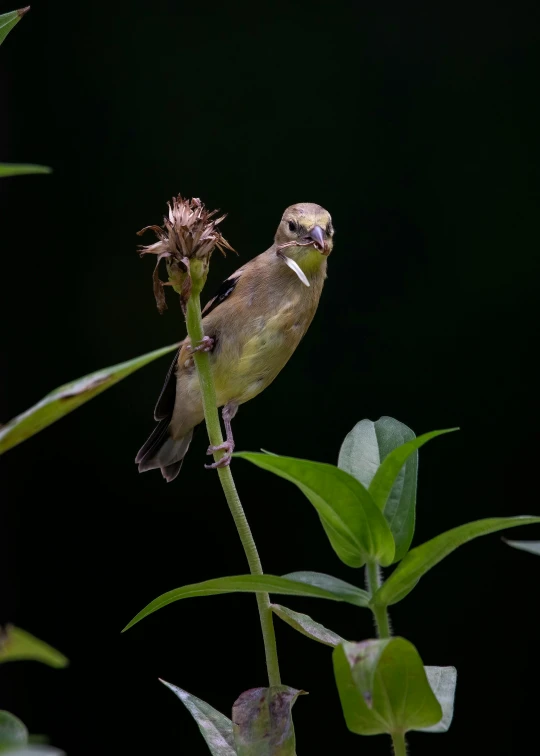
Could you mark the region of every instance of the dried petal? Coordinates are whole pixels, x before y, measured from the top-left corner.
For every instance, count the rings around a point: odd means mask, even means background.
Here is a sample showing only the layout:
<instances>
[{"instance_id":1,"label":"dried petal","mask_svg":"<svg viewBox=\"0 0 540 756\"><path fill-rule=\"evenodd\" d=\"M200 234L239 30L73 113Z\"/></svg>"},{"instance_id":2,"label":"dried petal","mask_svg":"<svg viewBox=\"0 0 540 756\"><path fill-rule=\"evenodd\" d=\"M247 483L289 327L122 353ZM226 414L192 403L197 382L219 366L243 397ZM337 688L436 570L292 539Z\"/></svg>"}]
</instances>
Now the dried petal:
<instances>
[{"instance_id":1,"label":"dried petal","mask_svg":"<svg viewBox=\"0 0 540 756\"><path fill-rule=\"evenodd\" d=\"M166 300L163 288L164 284L159 277L159 265L162 259L170 257L169 252L161 252L158 257L153 273L153 290L158 310L161 315L167 308Z\"/></svg>"},{"instance_id":2,"label":"dried petal","mask_svg":"<svg viewBox=\"0 0 540 756\"><path fill-rule=\"evenodd\" d=\"M158 268L161 260L167 257L167 268L171 284L180 295L183 309L191 293L193 283L191 279L190 260L196 259L202 261L203 265L198 267L202 272L198 287L204 283L211 255L216 246L223 255L226 250L234 251L230 244L223 237L217 227L226 216L215 217L217 210L209 212L199 198L184 199L179 195L168 203L168 215L164 218L163 227L152 225L138 231L139 235L151 229L159 239L156 243L138 248L141 256L155 253L158 257L153 276L155 297L158 309L161 313L166 307L163 289L164 283L159 279Z\"/></svg>"}]
</instances>

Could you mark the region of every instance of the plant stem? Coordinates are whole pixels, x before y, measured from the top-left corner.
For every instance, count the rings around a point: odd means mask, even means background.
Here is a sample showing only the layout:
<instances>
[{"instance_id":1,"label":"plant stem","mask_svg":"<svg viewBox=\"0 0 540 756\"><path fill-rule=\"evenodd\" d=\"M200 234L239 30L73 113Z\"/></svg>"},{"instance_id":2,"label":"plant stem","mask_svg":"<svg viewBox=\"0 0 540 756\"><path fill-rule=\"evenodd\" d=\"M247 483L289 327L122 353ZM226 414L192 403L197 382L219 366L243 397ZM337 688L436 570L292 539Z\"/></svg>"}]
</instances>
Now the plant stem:
<instances>
[{"instance_id":1,"label":"plant stem","mask_svg":"<svg viewBox=\"0 0 540 756\"><path fill-rule=\"evenodd\" d=\"M251 574L262 575L263 571L254 539L236 489L230 466L216 470L246 556ZM223 443L223 439L218 412L215 388L208 354L204 352L195 352L194 357L199 379L206 425L211 445L218 446ZM273 619L268 593L256 593L264 644L269 685L274 686L281 684ZM187 303L186 314L187 331L192 345L200 343L204 337L199 294L192 293ZM214 453L214 458L217 462L225 452L221 451Z\"/></svg>"},{"instance_id":2,"label":"plant stem","mask_svg":"<svg viewBox=\"0 0 540 756\"><path fill-rule=\"evenodd\" d=\"M386 606L375 605L371 606L375 617L378 638L389 638L391 634L388 611ZM374 562L367 562L366 567L366 581L372 598L382 583L379 565Z\"/></svg>"},{"instance_id":3,"label":"plant stem","mask_svg":"<svg viewBox=\"0 0 540 756\"><path fill-rule=\"evenodd\" d=\"M378 638L386 639L391 636L389 617L387 607L375 604L371 607L375 617ZM382 584L381 574L379 565L374 562L366 562L366 582L372 598ZM407 750L405 738L402 733L391 733L394 756L406 756Z\"/></svg>"},{"instance_id":4,"label":"plant stem","mask_svg":"<svg viewBox=\"0 0 540 756\"><path fill-rule=\"evenodd\" d=\"M406 756L407 752L407 748L405 738L403 734L392 734L392 742L395 756Z\"/></svg>"}]
</instances>

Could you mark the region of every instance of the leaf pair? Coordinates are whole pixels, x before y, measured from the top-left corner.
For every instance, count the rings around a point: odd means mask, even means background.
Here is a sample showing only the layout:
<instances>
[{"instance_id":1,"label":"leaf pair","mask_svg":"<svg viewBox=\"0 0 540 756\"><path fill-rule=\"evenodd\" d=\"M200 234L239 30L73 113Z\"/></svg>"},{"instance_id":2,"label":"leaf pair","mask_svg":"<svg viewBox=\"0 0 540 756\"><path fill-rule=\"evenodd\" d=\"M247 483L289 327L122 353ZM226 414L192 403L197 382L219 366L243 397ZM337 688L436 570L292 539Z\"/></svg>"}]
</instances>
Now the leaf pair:
<instances>
[{"instance_id":1,"label":"leaf pair","mask_svg":"<svg viewBox=\"0 0 540 756\"><path fill-rule=\"evenodd\" d=\"M339 457L340 469L330 465L270 454L242 453L235 455L294 483L316 508L329 539L337 554L347 565L359 567L368 559L384 566L396 561L401 562L371 600L370 605L387 606L398 602L410 592L424 574L455 549L474 538L507 528L540 522L538 517L489 518L465 524L444 533L408 552L414 532L415 519L418 449L431 439L455 429L430 432L416 438L411 430L393 418L384 417L376 422L365 420L358 423L344 440Z\"/></svg>"},{"instance_id":2,"label":"leaf pair","mask_svg":"<svg viewBox=\"0 0 540 756\"><path fill-rule=\"evenodd\" d=\"M244 575L219 578L185 586L167 592L151 602L130 621L123 631L127 630L147 616L170 603L186 598L244 592L250 593L267 592L283 595L291 595L327 599L346 602L361 607L368 606L369 598L367 592L346 582L321 573L311 572L296 572L282 577L267 575Z\"/></svg>"},{"instance_id":3,"label":"leaf pair","mask_svg":"<svg viewBox=\"0 0 540 756\"><path fill-rule=\"evenodd\" d=\"M415 439L415 434L410 428L391 417L381 417L376 423L366 419L359 421L345 438L339 453L338 466L353 476L369 490L377 505L383 512L393 535L396 546L394 561L399 561L407 550L414 534L418 459L418 450L414 450L392 479L390 474L381 470L381 463L398 447Z\"/></svg>"},{"instance_id":4,"label":"leaf pair","mask_svg":"<svg viewBox=\"0 0 540 756\"><path fill-rule=\"evenodd\" d=\"M411 429L392 418L384 417L376 422L364 420L358 423L346 437L339 454L339 468L331 465L275 455L252 453L240 453L235 455L296 484L317 510L332 546L341 560L350 567L361 567L368 561L387 566L402 559L407 552L414 534L418 449L431 439L456 429L435 431L416 438Z\"/></svg>"},{"instance_id":5,"label":"leaf pair","mask_svg":"<svg viewBox=\"0 0 540 756\"><path fill-rule=\"evenodd\" d=\"M400 561L406 553L414 536L418 459L418 449L430 440L440 435L453 432L455 428L427 433L417 438L411 429L393 418L384 416L375 422L366 419L359 422L346 437L340 450L338 465L355 477L367 488L377 506L383 513L394 538L395 546L394 562Z\"/></svg>"},{"instance_id":6,"label":"leaf pair","mask_svg":"<svg viewBox=\"0 0 540 756\"><path fill-rule=\"evenodd\" d=\"M265 592L281 595L301 596L341 601L360 607L386 606L398 602L412 590L422 576L446 556L458 547L474 538L504 529L522 525L540 523L540 517L511 517L479 520L448 531L412 550L408 554L372 598L364 590L337 578L321 573L307 571L291 573L282 577L267 575L244 575L219 578L177 588L163 594L151 602L136 615L123 630L128 629L150 614L171 603L186 598L244 592Z\"/></svg>"},{"instance_id":7,"label":"leaf pair","mask_svg":"<svg viewBox=\"0 0 540 756\"><path fill-rule=\"evenodd\" d=\"M446 732L452 720L457 675L454 667L425 667L413 645L404 638L395 638L354 643L339 640L333 655L336 680L347 725L352 732L364 735L404 733L410 730L422 730L428 732ZM290 709L301 692L284 686L254 689L243 693L233 707L232 721L205 702L170 684L165 683L183 702L194 718L213 756L295 756L295 742ZM312 638L314 626L321 641L333 646L340 636L329 637L326 629L306 616L285 609L287 621L299 621ZM281 616L284 608L274 606L273 610Z\"/></svg>"},{"instance_id":8,"label":"leaf pair","mask_svg":"<svg viewBox=\"0 0 540 756\"><path fill-rule=\"evenodd\" d=\"M456 668L424 667L416 648L404 638L394 637L382 640L370 640L360 643L343 642L334 651L333 656L335 676L345 719L349 730L361 735L390 734L404 734L410 730L420 730L434 732L445 732L451 724L456 678Z\"/></svg>"},{"instance_id":9,"label":"leaf pair","mask_svg":"<svg viewBox=\"0 0 540 756\"><path fill-rule=\"evenodd\" d=\"M454 701L457 673L455 667L448 667L426 666L424 669L429 685L442 709L442 718L432 725L420 728L425 731L437 733L446 732L449 728L453 715ZM296 612L280 605L272 604L271 608L274 613L293 628L307 637L318 642L335 648L341 646L347 658L347 650L360 644L349 643L335 633L314 620L310 616ZM335 659L340 658L340 652L334 652L334 663L339 664ZM406 708L410 706L410 701L405 701ZM343 685L343 679L337 685ZM348 679L347 674L344 681ZM421 679L420 684L424 686ZM388 663L388 656L385 662ZM401 674L402 670L397 671Z\"/></svg>"},{"instance_id":10,"label":"leaf pair","mask_svg":"<svg viewBox=\"0 0 540 756\"><path fill-rule=\"evenodd\" d=\"M212 756L295 756L295 737L291 713L291 709L299 695L305 693L283 685L266 688L257 688L246 691L238 698L233 707L232 721L204 701L169 683L162 681L184 704L195 720Z\"/></svg>"}]
</instances>

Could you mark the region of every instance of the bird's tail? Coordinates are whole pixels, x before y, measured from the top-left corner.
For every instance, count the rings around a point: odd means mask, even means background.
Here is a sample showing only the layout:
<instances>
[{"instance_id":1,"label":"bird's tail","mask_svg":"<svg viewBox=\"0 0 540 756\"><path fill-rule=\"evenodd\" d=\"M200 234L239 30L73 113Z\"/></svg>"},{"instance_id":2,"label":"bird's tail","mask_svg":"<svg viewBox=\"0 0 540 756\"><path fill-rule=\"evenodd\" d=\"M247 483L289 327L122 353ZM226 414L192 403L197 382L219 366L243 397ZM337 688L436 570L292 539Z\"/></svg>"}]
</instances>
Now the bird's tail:
<instances>
[{"instance_id":1,"label":"bird's tail","mask_svg":"<svg viewBox=\"0 0 540 756\"><path fill-rule=\"evenodd\" d=\"M144 472L153 469L161 469L162 474L166 481L170 482L176 478L182 466L184 457L188 450L193 434L193 428L182 437L174 439L170 434L170 418L168 417L159 421L157 425L145 443L138 452L135 461L138 465L139 472Z\"/></svg>"}]
</instances>

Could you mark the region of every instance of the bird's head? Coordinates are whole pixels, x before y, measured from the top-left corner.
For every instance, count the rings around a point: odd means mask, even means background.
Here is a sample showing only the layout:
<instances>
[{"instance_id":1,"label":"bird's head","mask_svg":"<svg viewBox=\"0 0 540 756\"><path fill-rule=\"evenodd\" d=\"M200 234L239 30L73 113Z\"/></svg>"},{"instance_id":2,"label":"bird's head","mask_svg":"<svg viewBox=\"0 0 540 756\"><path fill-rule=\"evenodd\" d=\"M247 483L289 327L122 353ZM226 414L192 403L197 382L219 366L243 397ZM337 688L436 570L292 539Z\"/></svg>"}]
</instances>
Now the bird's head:
<instances>
[{"instance_id":1,"label":"bird's head","mask_svg":"<svg viewBox=\"0 0 540 756\"><path fill-rule=\"evenodd\" d=\"M296 261L301 268L306 272L310 269L318 268L330 253L333 247L333 237L334 231L330 214L322 206L311 203L300 203L288 207L284 213L275 236L275 243L279 251Z\"/></svg>"}]
</instances>

